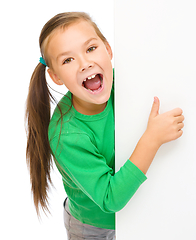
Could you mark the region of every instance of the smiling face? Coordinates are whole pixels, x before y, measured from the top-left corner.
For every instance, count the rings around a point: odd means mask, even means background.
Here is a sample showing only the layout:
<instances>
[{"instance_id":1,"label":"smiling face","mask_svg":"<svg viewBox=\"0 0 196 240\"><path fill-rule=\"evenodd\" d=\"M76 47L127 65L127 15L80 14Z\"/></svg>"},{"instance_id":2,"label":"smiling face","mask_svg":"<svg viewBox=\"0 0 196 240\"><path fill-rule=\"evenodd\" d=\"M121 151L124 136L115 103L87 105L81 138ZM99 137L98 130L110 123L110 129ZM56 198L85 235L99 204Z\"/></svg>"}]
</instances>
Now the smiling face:
<instances>
[{"instance_id":1,"label":"smiling face","mask_svg":"<svg viewBox=\"0 0 196 240\"><path fill-rule=\"evenodd\" d=\"M70 91L73 95L72 99L74 107L81 113L89 115L98 113L103 111L110 96L113 78L113 73L111 61L112 57L112 51L110 45L104 42L99 38L92 25L86 21L82 20L71 25L64 29L58 29L49 41L47 48L47 56L49 57L52 67L48 69L48 73L54 82L59 85L64 84Z\"/></svg>"}]
</instances>

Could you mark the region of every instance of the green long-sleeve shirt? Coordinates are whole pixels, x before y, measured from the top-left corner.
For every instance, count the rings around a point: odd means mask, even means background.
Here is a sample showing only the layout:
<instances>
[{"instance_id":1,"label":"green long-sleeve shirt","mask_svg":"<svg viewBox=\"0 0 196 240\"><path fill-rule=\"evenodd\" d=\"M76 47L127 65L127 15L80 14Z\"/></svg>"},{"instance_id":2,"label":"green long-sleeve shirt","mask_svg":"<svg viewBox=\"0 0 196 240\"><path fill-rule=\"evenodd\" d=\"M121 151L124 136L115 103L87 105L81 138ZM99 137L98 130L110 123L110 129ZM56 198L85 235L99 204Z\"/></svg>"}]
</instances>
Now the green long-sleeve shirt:
<instances>
[{"instance_id":1,"label":"green long-sleeve shirt","mask_svg":"<svg viewBox=\"0 0 196 240\"><path fill-rule=\"evenodd\" d=\"M84 115L76 111L72 105L69 111L72 96L69 91L60 102L60 106L63 114L68 111L63 117L62 128L61 127L60 113L57 107L54 112L49 127L49 139L51 148L56 160L57 166L62 176L64 187L69 199L69 206L71 214L80 221L87 224L102 228L115 229L115 213L123 208L137 190L142 183L146 180L146 176L128 159L119 171L115 173L114 167L115 163L114 134L114 104L113 100L114 90L112 89L111 95L106 107L103 112L95 115Z\"/></svg>"}]
</instances>

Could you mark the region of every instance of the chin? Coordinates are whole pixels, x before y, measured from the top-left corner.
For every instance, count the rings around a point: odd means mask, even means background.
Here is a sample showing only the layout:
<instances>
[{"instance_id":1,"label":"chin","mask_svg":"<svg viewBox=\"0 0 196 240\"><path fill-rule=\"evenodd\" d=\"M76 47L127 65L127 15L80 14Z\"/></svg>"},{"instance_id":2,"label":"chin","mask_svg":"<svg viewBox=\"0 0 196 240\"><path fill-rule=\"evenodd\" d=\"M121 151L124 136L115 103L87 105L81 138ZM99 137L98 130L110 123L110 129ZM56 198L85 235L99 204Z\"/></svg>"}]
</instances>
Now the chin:
<instances>
[{"instance_id":1,"label":"chin","mask_svg":"<svg viewBox=\"0 0 196 240\"><path fill-rule=\"evenodd\" d=\"M105 103L109 100L110 96L110 94L109 94L106 96L101 97L94 103L100 105Z\"/></svg>"}]
</instances>

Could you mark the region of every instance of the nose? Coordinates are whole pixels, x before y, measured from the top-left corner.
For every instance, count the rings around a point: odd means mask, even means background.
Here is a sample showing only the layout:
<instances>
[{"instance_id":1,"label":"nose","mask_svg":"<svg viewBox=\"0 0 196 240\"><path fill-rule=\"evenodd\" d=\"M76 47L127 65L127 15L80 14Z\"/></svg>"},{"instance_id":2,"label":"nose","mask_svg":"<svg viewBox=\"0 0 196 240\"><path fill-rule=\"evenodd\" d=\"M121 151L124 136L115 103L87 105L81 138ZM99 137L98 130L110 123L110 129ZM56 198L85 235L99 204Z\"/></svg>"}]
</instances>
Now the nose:
<instances>
[{"instance_id":1,"label":"nose","mask_svg":"<svg viewBox=\"0 0 196 240\"><path fill-rule=\"evenodd\" d=\"M80 71L83 72L88 69L92 68L94 64L93 61L84 56L83 56L81 57L80 58Z\"/></svg>"}]
</instances>

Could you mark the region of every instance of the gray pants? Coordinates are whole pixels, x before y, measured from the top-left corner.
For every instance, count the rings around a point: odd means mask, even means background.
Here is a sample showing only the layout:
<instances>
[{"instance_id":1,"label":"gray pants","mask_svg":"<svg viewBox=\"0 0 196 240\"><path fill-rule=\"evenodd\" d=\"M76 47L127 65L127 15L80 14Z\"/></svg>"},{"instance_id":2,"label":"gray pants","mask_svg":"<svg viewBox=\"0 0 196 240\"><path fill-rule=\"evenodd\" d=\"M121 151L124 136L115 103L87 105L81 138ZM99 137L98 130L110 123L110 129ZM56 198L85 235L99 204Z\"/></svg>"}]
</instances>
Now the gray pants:
<instances>
[{"instance_id":1,"label":"gray pants","mask_svg":"<svg viewBox=\"0 0 196 240\"><path fill-rule=\"evenodd\" d=\"M84 224L79 221L71 215L69 210L68 203L68 199L65 200L64 215L64 221L65 227L67 231L68 240L111 240L115 240L115 230L114 230L99 228L86 224Z\"/></svg>"}]
</instances>

